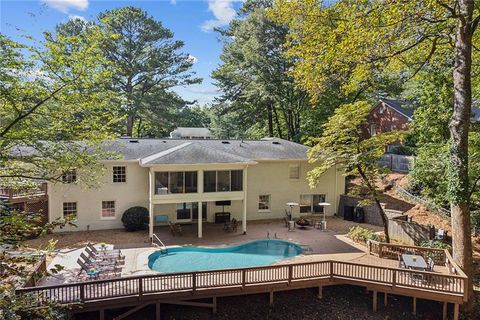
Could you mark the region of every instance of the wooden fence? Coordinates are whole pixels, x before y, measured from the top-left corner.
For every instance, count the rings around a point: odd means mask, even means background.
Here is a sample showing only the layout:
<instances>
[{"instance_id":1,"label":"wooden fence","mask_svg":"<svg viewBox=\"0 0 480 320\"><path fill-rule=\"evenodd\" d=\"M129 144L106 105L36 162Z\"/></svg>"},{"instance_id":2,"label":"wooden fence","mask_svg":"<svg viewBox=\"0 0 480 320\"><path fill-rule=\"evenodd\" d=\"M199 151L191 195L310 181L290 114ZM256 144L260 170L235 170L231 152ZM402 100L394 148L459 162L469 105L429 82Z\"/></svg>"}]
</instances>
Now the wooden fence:
<instances>
[{"instance_id":1,"label":"wooden fence","mask_svg":"<svg viewBox=\"0 0 480 320\"><path fill-rule=\"evenodd\" d=\"M409 172L414 161L414 157L412 156L401 155L391 154L385 154L380 158L379 163L380 165L388 168L393 171L400 172Z\"/></svg>"},{"instance_id":2,"label":"wooden fence","mask_svg":"<svg viewBox=\"0 0 480 320\"><path fill-rule=\"evenodd\" d=\"M37 300L39 305L48 300L66 304L78 302L85 303L102 300L112 300L124 297L134 297L140 298L154 295L168 298L169 294L183 293L192 300L197 292L204 293L213 288L217 296L220 289L231 294L233 289L242 292L247 289L264 288L270 288L274 285L284 288L296 284L302 284L306 287L319 285L319 283L330 284L346 283L369 286L380 286L380 290L412 296L421 291L422 297L455 303L460 303L467 300L466 285L467 278L461 270L455 274L445 274L404 269L392 268L340 261L321 261L315 262L267 266L261 267L163 274L147 275L60 285L17 289L17 294L26 294ZM371 252L378 252L379 256L389 257L409 249L395 246L386 246L382 243L372 242L370 246ZM458 268L444 252L430 249L436 262L451 262L453 267ZM429 281L418 281L419 277Z\"/></svg>"},{"instance_id":3,"label":"wooden fence","mask_svg":"<svg viewBox=\"0 0 480 320\"><path fill-rule=\"evenodd\" d=\"M418 245L423 241L427 241L431 239L434 235L435 231L433 226L422 225L412 221L407 221L408 216L404 215L402 216L396 217L388 220L388 229L390 238L409 245Z\"/></svg>"}]
</instances>

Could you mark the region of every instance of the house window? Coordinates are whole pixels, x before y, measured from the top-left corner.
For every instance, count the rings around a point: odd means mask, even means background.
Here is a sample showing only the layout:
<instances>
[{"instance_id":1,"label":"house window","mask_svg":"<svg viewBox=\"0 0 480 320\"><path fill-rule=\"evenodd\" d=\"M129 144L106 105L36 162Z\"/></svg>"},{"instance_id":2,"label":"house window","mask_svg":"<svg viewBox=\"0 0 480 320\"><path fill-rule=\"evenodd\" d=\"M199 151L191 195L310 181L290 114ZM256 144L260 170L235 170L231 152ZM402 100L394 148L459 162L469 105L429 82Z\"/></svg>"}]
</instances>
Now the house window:
<instances>
[{"instance_id":1,"label":"house window","mask_svg":"<svg viewBox=\"0 0 480 320\"><path fill-rule=\"evenodd\" d=\"M77 179L76 170L72 170L67 172L66 172L62 174L62 182L65 183L72 183L76 182Z\"/></svg>"},{"instance_id":2,"label":"house window","mask_svg":"<svg viewBox=\"0 0 480 320\"><path fill-rule=\"evenodd\" d=\"M68 217L69 219L74 220L77 218L77 203L75 202L64 202L63 205L63 217L64 219Z\"/></svg>"},{"instance_id":3,"label":"house window","mask_svg":"<svg viewBox=\"0 0 480 320\"><path fill-rule=\"evenodd\" d=\"M385 108L382 104L379 108L379 113L382 114L384 113L385 109Z\"/></svg>"},{"instance_id":4,"label":"house window","mask_svg":"<svg viewBox=\"0 0 480 320\"><path fill-rule=\"evenodd\" d=\"M189 193L197 193L197 171L180 171L178 172L155 172L155 194L166 194Z\"/></svg>"},{"instance_id":5,"label":"house window","mask_svg":"<svg viewBox=\"0 0 480 320\"><path fill-rule=\"evenodd\" d=\"M222 171L204 171L204 192L218 192L239 191L243 191L243 170L226 170Z\"/></svg>"},{"instance_id":6,"label":"house window","mask_svg":"<svg viewBox=\"0 0 480 320\"><path fill-rule=\"evenodd\" d=\"M243 189L243 170L232 170L231 173L231 191L242 191Z\"/></svg>"},{"instance_id":7,"label":"house window","mask_svg":"<svg viewBox=\"0 0 480 320\"><path fill-rule=\"evenodd\" d=\"M230 171L217 171L217 191L230 191Z\"/></svg>"},{"instance_id":8,"label":"house window","mask_svg":"<svg viewBox=\"0 0 480 320\"><path fill-rule=\"evenodd\" d=\"M124 166L113 166L113 182L116 183L125 183L126 181L126 167Z\"/></svg>"},{"instance_id":9,"label":"house window","mask_svg":"<svg viewBox=\"0 0 480 320\"><path fill-rule=\"evenodd\" d=\"M216 171L205 171L204 174L204 192L216 192Z\"/></svg>"},{"instance_id":10,"label":"house window","mask_svg":"<svg viewBox=\"0 0 480 320\"><path fill-rule=\"evenodd\" d=\"M376 130L376 126L375 124L371 124L370 127L370 133L372 137L376 135L377 134Z\"/></svg>"},{"instance_id":11,"label":"house window","mask_svg":"<svg viewBox=\"0 0 480 320\"><path fill-rule=\"evenodd\" d=\"M324 208L325 207L317 205L320 203L325 202L325 198L326 198L324 194L303 194L305 195L300 195L300 199L299 203L300 209L300 213L323 213Z\"/></svg>"},{"instance_id":12,"label":"house window","mask_svg":"<svg viewBox=\"0 0 480 320\"><path fill-rule=\"evenodd\" d=\"M115 201L102 201L102 206L101 217L104 218L114 218L115 216Z\"/></svg>"},{"instance_id":13,"label":"house window","mask_svg":"<svg viewBox=\"0 0 480 320\"><path fill-rule=\"evenodd\" d=\"M258 210L261 211L270 211L270 195L259 195Z\"/></svg>"},{"instance_id":14,"label":"house window","mask_svg":"<svg viewBox=\"0 0 480 320\"><path fill-rule=\"evenodd\" d=\"M292 179L299 179L300 175L300 166L298 164L294 164L289 166L289 178Z\"/></svg>"}]
</instances>

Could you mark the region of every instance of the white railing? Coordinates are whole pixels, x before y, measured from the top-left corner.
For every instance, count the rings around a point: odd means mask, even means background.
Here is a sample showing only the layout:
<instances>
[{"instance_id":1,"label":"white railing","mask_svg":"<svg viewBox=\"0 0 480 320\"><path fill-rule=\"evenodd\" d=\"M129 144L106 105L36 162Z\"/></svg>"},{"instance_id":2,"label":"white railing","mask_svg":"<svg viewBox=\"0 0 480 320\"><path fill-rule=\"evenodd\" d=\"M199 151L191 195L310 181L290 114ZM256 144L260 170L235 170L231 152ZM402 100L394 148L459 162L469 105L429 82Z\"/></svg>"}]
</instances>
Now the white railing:
<instances>
[{"instance_id":1,"label":"white railing","mask_svg":"<svg viewBox=\"0 0 480 320\"><path fill-rule=\"evenodd\" d=\"M160 248L166 249L166 246L155 233L153 233L152 240L152 244ZM155 239L156 241L162 246L159 246L155 243Z\"/></svg>"}]
</instances>

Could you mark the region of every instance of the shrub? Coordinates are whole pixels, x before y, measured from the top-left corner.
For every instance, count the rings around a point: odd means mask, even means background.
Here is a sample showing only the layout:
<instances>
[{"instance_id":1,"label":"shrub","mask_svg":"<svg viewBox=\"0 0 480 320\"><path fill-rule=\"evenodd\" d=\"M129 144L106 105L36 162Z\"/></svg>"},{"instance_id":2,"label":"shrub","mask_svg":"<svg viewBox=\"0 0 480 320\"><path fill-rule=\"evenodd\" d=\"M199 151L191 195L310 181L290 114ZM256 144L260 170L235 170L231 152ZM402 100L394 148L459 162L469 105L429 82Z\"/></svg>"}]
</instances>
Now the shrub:
<instances>
[{"instance_id":1,"label":"shrub","mask_svg":"<svg viewBox=\"0 0 480 320\"><path fill-rule=\"evenodd\" d=\"M357 226L353 227L351 227L347 235L347 237L348 237L353 240L353 241L366 243L369 239L379 241L381 240L379 235L376 234L371 230L363 227Z\"/></svg>"},{"instance_id":2,"label":"shrub","mask_svg":"<svg viewBox=\"0 0 480 320\"><path fill-rule=\"evenodd\" d=\"M127 231L146 230L148 226L149 222L149 214L148 209L140 206L135 206L137 207L132 207L128 209L124 212L121 220Z\"/></svg>"},{"instance_id":3,"label":"shrub","mask_svg":"<svg viewBox=\"0 0 480 320\"><path fill-rule=\"evenodd\" d=\"M420 244L421 247L425 247L442 249L446 249L451 252L452 250L452 248L450 244L443 241L437 240L428 240L426 241L422 241Z\"/></svg>"}]
</instances>

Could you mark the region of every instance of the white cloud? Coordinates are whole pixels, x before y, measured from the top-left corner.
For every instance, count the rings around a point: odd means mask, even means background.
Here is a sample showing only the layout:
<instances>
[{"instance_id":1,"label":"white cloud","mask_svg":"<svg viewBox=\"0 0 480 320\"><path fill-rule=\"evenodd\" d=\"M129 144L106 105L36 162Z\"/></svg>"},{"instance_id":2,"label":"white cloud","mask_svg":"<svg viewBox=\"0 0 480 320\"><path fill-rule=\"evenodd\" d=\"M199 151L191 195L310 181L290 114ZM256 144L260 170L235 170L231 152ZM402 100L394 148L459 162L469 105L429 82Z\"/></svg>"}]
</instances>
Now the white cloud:
<instances>
[{"instance_id":1,"label":"white cloud","mask_svg":"<svg viewBox=\"0 0 480 320\"><path fill-rule=\"evenodd\" d=\"M69 15L69 19L71 20L75 20L78 19L84 21L86 21L85 17L78 15Z\"/></svg>"},{"instance_id":2,"label":"white cloud","mask_svg":"<svg viewBox=\"0 0 480 320\"><path fill-rule=\"evenodd\" d=\"M191 64L194 64L198 62L198 58L190 54L189 54L187 59L193 63Z\"/></svg>"},{"instance_id":3,"label":"white cloud","mask_svg":"<svg viewBox=\"0 0 480 320\"><path fill-rule=\"evenodd\" d=\"M186 87L187 91L197 94L208 95L218 95L220 92L219 88L211 86L209 87L191 87L187 88Z\"/></svg>"},{"instance_id":4,"label":"white cloud","mask_svg":"<svg viewBox=\"0 0 480 320\"><path fill-rule=\"evenodd\" d=\"M89 0L42 0L46 5L52 8L67 14L70 10L70 9L74 9L82 11L87 9L89 4Z\"/></svg>"},{"instance_id":5,"label":"white cloud","mask_svg":"<svg viewBox=\"0 0 480 320\"><path fill-rule=\"evenodd\" d=\"M231 20L235 17L236 13L235 9L233 7L233 3L236 0L209 0L208 10L212 12L216 19L211 19L204 22L201 27L202 31L207 32L212 31L215 27L219 27L224 26L229 24Z\"/></svg>"},{"instance_id":6,"label":"white cloud","mask_svg":"<svg viewBox=\"0 0 480 320\"><path fill-rule=\"evenodd\" d=\"M176 5L177 1L175 0L170 0L170 4L172 5Z\"/></svg>"}]
</instances>

